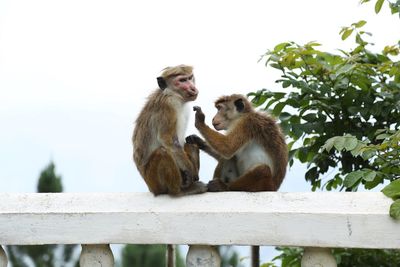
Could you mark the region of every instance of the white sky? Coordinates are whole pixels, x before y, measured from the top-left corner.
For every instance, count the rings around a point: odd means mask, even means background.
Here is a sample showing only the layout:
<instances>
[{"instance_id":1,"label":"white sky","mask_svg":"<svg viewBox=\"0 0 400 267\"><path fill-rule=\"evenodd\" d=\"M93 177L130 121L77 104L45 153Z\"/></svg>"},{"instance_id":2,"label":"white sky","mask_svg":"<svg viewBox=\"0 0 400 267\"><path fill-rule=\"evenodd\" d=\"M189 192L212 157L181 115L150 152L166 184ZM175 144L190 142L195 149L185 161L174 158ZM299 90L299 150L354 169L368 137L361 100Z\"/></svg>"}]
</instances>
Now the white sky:
<instances>
[{"instance_id":1,"label":"white sky","mask_svg":"<svg viewBox=\"0 0 400 267\"><path fill-rule=\"evenodd\" d=\"M398 42L399 22L398 16L390 16L386 5L378 16L373 13L373 4L359 5L357 0L222 1L160 0L141 1L57 0L1 0L0 6L0 192L35 192L39 172L53 158L58 173L62 175L65 192L118 192L148 191L131 160L132 147L130 141L134 121L147 96L156 86L156 77L164 67L183 63L193 65L200 94L195 104L203 107L208 123L214 114L213 101L222 94L246 93L264 88L282 90L274 81L279 78L279 73L257 62L260 56L280 42L293 40L301 44L310 41L318 41L329 51L350 46L350 41L343 42L338 34L340 28L363 19L369 21L363 29L372 33L376 49ZM281 191L302 191L310 189L303 179L304 166L290 169ZM201 175L203 182L211 179L215 162L203 155ZM191 122L187 134L197 133Z\"/></svg>"}]
</instances>

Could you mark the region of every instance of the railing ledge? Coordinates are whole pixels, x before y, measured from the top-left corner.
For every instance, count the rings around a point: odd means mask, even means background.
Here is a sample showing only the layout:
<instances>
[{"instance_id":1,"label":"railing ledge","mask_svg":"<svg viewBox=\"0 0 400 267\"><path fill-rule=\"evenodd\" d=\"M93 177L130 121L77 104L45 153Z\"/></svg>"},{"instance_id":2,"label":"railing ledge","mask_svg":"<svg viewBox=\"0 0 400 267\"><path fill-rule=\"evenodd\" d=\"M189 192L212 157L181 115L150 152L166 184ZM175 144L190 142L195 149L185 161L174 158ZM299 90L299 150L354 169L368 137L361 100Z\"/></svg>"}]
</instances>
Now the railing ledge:
<instances>
[{"instance_id":1,"label":"railing ledge","mask_svg":"<svg viewBox=\"0 0 400 267\"><path fill-rule=\"evenodd\" d=\"M388 214L391 200L378 192L342 193L292 193L270 192L253 193L237 192L222 192L175 198L167 196L154 197L149 193L80 193L28 194L0 193L0 245L54 244L123 244L127 243L146 244L183 244L216 245L225 244L248 245L265 245L313 247L400 248L400 237L392 233L398 232L400 223L390 218Z\"/></svg>"}]
</instances>

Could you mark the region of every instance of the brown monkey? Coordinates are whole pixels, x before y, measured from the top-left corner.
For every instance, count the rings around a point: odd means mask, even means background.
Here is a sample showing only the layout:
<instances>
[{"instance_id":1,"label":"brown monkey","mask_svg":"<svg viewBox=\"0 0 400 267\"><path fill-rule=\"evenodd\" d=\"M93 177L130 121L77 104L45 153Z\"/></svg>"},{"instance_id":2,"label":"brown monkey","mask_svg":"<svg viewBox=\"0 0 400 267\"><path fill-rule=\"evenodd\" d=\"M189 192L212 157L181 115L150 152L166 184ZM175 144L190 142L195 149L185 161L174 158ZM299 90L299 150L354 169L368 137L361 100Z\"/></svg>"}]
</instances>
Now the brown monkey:
<instances>
[{"instance_id":1,"label":"brown monkey","mask_svg":"<svg viewBox=\"0 0 400 267\"><path fill-rule=\"evenodd\" d=\"M194 107L196 114L195 125L207 142L195 135L187 137L187 142L197 144L203 150L218 160L218 164L215 170L213 180L208 183L208 191L277 191L285 177L288 158L287 148L283 134L273 118L264 113L256 112L249 101L242 95L232 95L219 98L214 104L218 111L212 121L216 132L205 124L205 116L199 107ZM259 246L251 246L252 267L259 267ZM226 135L219 133L220 130L228 130Z\"/></svg>"},{"instance_id":2,"label":"brown monkey","mask_svg":"<svg viewBox=\"0 0 400 267\"><path fill-rule=\"evenodd\" d=\"M209 191L277 191L279 188L285 176L288 159L288 153L284 135L274 119L265 113L255 111L250 102L242 95L233 95L220 97L215 103L215 106L218 110L212 122L216 131L207 126L204 121L205 117L200 107L194 107L196 114L195 125L205 139L206 144L202 143L198 138L187 138L187 141L198 144L199 147L220 160L215 172L213 180L209 182L208 187ZM220 130L227 130L226 135L216 132Z\"/></svg>"},{"instance_id":3,"label":"brown monkey","mask_svg":"<svg viewBox=\"0 0 400 267\"><path fill-rule=\"evenodd\" d=\"M185 144L184 137L190 111L187 103L196 99L198 94L191 66L181 65L175 67L169 67L163 70L161 76L157 78L159 88L150 95L145 105L137 118L132 140L134 149L133 154L134 161L138 169L149 189L154 195L165 194L175 195L175 196L207 192L206 185L199 181L198 175L199 163L198 146L191 144Z\"/></svg>"}]
</instances>

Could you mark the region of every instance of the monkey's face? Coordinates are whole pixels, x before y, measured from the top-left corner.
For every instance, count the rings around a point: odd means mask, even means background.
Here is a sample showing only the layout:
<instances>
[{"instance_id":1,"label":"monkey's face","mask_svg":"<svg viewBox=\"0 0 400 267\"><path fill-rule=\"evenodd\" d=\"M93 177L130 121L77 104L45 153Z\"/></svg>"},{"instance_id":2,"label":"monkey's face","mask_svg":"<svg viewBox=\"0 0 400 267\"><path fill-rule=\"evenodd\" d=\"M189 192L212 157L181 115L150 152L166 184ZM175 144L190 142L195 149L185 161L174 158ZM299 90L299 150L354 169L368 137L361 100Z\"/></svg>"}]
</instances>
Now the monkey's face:
<instances>
[{"instance_id":1,"label":"monkey's face","mask_svg":"<svg viewBox=\"0 0 400 267\"><path fill-rule=\"evenodd\" d=\"M244 100L241 98L234 97L227 97L223 100L217 101L215 106L218 110L212 121L213 126L217 131L224 130L229 130L229 129L239 117L243 114L245 106Z\"/></svg>"},{"instance_id":2,"label":"monkey's face","mask_svg":"<svg viewBox=\"0 0 400 267\"><path fill-rule=\"evenodd\" d=\"M176 91L182 96L185 101L193 101L197 98L198 92L198 91L195 85L195 82L193 74L189 74L191 75L181 75L175 76L172 80L172 84Z\"/></svg>"},{"instance_id":3,"label":"monkey's face","mask_svg":"<svg viewBox=\"0 0 400 267\"><path fill-rule=\"evenodd\" d=\"M212 123L214 127L217 131L223 130L227 130L229 127L237 112L228 105L220 103L221 104L216 105L217 111L217 112L212 121Z\"/></svg>"}]
</instances>

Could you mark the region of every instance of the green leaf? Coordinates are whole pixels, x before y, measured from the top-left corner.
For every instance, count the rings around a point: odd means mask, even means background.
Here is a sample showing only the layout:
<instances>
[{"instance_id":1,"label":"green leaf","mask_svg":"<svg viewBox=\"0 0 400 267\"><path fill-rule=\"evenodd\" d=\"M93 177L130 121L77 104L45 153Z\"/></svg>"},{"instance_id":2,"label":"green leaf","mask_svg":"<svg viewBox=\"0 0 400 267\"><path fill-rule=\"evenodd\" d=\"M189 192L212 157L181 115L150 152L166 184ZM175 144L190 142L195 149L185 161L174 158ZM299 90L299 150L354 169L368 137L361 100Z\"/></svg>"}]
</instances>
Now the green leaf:
<instances>
[{"instance_id":1,"label":"green leaf","mask_svg":"<svg viewBox=\"0 0 400 267\"><path fill-rule=\"evenodd\" d=\"M280 64L275 63L272 63L268 65L276 69L283 70L283 69Z\"/></svg>"},{"instance_id":2,"label":"green leaf","mask_svg":"<svg viewBox=\"0 0 400 267\"><path fill-rule=\"evenodd\" d=\"M391 182L391 183L384 188L382 189L382 193L386 195L386 196L391 198L394 199L400 198L400 179L398 179Z\"/></svg>"},{"instance_id":3,"label":"green leaf","mask_svg":"<svg viewBox=\"0 0 400 267\"><path fill-rule=\"evenodd\" d=\"M308 122L315 122L313 121L317 120L317 118L316 114L311 113L309 114L308 114L304 116L303 117L304 120Z\"/></svg>"},{"instance_id":4,"label":"green leaf","mask_svg":"<svg viewBox=\"0 0 400 267\"><path fill-rule=\"evenodd\" d=\"M285 43L281 43L277 45L274 47L274 51L275 53L279 52L284 49L291 44L287 42L283 42Z\"/></svg>"},{"instance_id":5,"label":"green leaf","mask_svg":"<svg viewBox=\"0 0 400 267\"><path fill-rule=\"evenodd\" d=\"M339 137L335 138L334 146L338 151L342 151L345 145L345 138L343 137Z\"/></svg>"},{"instance_id":6,"label":"green leaf","mask_svg":"<svg viewBox=\"0 0 400 267\"><path fill-rule=\"evenodd\" d=\"M400 199L399 199L395 201L391 204L390 209L390 216L395 219L400 219Z\"/></svg>"},{"instance_id":7,"label":"green leaf","mask_svg":"<svg viewBox=\"0 0 400 267\"><path fill-rule=\"evenodd\" d=\"M352 153L353 157L359 156L362 152L362 151L367 145L364 143L360 141L357 141L357 146L353 149L351 151L351 155Z\"/></svg>"},{"instance_id":8,"label":"green leaf","mask_svg":"<svg viewBox=\"0 0 400 267\"><path fill-rule=\"evenodd\" d=\"M317 179L319 174L318 172L318 168L317 167L313 167L307 171L305 175L307 181L313 181Z\"/></svg>"},{"instance_id":9,"label":"green leaf","mask_svg":"<svg viewBox=\"0 0 400 267\"><path fill-rule=\"evenodd\" d=\"M281 102L277 104L276 104L272 112L273 115L275 116L279 116L284 107L285 107L286 103L285 102Z\"/></svg>"},{"instance_id":10,"label":"green leaf","mask_svg":"<svg viewBox=\"0 0 400 267\"><path fill-rule=\"evenodd\" d=\"M374 181L375 178L377 174L376 172L371 170L368 170L364 172L364 175L363 180L368 181L366 182L370 182Z\"/></svg>"},{"instance_id":11,"label":"green leaf","mask_svg":"<svg viewBox=\"0 0 400 267\"><path fill-rule=\"evenodd\" d=\"M323 149L324 149L329 152L332 148L334 145L336 137L335 137L328 139L325 144L322 148Z\"/></svg>"},{"instance_id":12,"label":"green leaf","mask_svg":"<svg viewBox=\"0 0 400 267\"><path fill-rule=\"evenodd\" d=\"M359 22L351 24L355 27L358 28L359 28L363 27L367 22L364 20L360 20Z\"/></svg>"},{"instance_id":13,"label":"green leaf","mask_svg":"<svg viewBox=\"0 0 400 267\"><path fill-rule=\"evenodd\" d=\"M353 30L354 29L348 28L350 29L346 29L343 33L341 39L344 40L346 39L352 34Z\"/></svg>"},{"instance_id":14,"label":"green leaf","mask_svg":"<svg viewBox=\"0 0 400 267\"><path fill-rule=\"evenodd\" d=\"M377 0L376 4L375 5L375 11L377 15L380 11L384 2L384 0Z\"/></svg>"},{"instance_id":15,"label":"green leaf","mask_svg":"<svg viewBox=\"0 0 400 267\"><path fill-rule=\"evenodd\" d=\"M376 149L372 148L371 148L367 147L369 148L363 150L361 155L364 160L367 160L373 157L373 155L374 157L376 153Z\"/></svg>"},{"instance_id":16,"label":"green leaf","mask_svg":"<svg viewBox=\"0 0 400 267\"><path fill-rule=\"evenodd\" d=\"M289 87L292 83L290 82L292 81L286 80L282 83L282 87L285 88Z\"/></svg>"},{"instance_id":17,"label":"green leaf","mask_svg":"<svg viewBox=\"0 0 400 267\"><path fill-rule=\"evenodd\" d=\"M345 137L344 140L344 148L348 151L350 151L356 148L358 143L357 139L355 137L351 136L352 137L348 136L350 137Z\"/></svg>"},{"instance_id":18,"label":"green leaf","mask_svg":"<svg viewBox=\"0 0 400 267\"><path fill-rule=\"evenodd\" d=\"M336 74L337 76L344 73L346 74L347 73L356 67L356 65L354 64L346 64L342 66L337 70Z\"/></svg>"},{"instance_id":19,"label":"green leaf","mask_svg":"<svg viewBox=\"0 0 400 267\"><path fill-rule=\"evenodd\" d=\"M385 134L379 134L376 138L376 140L383 140L391 136L392 135L388 134L384 133Z\"/></svg>"},{"instance_id":20,"label":"green leaf","mask_svg":"<svg viewBox=\"0 0 400 267\"><path fill-rule=\"evenodd\" d=\"M344 184L345 187L349 188L353 187L356 183L360 181L363 176L364 172L360 170L359 171L355 171L350 173L345 177Z\"/></svg>"},{"instance_id":21,"label":"green leaf","mask_svg":"<svg viewBox=\"0 0 400 267\"><path fill-rule=\"evenodd\" d=\"M375 135L379 135L380 134L388 132L387 131L387 129L378 129L377 131L376 129Z\"/></svg>"},{"instance_id":22,"label":"green leaf","mask_svg":"<svg viewBox=\"0 0 400 267\"><path fill-rule=\"evenodd\" d=\"M280 121L286 121L290 119L292 115L290 113L286 112L282 112L279 117Z\"/></svg>"},{"instance_id":23,"label":"green leaf","mask_svg":"<svg viewBox=\"0 0 400 267\"><path fill-rule=\"evenodd\" d=\"M307 162L308 148L306 147L302 147L298 149L296 155L299 160L303 163Z\"/></svg>"}]
</instances>

